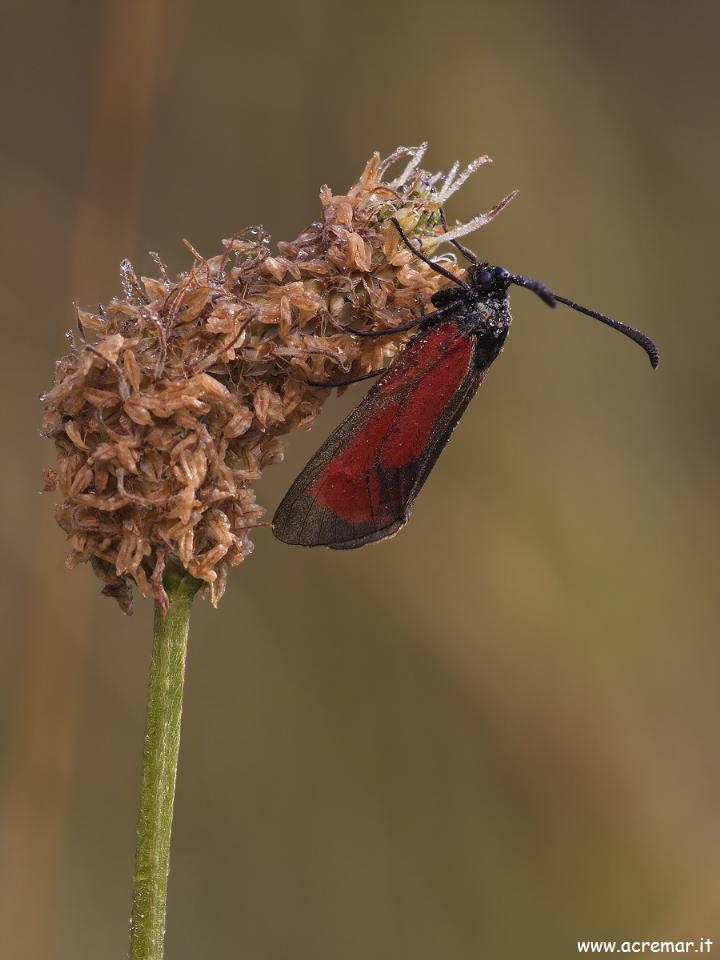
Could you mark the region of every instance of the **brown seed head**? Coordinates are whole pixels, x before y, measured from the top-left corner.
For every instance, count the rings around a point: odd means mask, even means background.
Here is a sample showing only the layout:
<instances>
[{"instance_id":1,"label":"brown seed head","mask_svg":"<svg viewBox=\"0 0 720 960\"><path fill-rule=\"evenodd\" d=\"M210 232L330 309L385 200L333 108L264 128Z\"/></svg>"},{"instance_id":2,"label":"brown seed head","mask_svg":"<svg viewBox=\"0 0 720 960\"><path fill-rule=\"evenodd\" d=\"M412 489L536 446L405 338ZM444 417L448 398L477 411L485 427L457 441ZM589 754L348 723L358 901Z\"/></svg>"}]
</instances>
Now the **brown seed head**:
<instances>
[{"instance_id":1,"label":"brown seed head","mask_svg":"<svg viewBox=\"0 0 720 960\"><path fill-rule=\"evenodd\" d=\"M133 585L165 607L163 575L166 566L182 567L207 584L213 605L223 596L229 567L240 564L254 549L249 533L265 512L256 502L254 486L265 466L283 459L283 434L312 425L329 391L306 383L355 377L389 362L409 335L363 340L342 329L346 326L391 330L416 316L445 281L404 247L388 218L394 216L427 254L441 242L440 206L486 158L480 158L458 177L457 166L444 178L419 169L424 147L399 149L383 160L375 153L348 194L337 196L327 187L321 189L322 218L273 254L261 228L248 229L223 243L224 252L206 260L191 247L193 269L172 281L156 254L159 277L138 277L127 260L121 266L124 294L96 312L76 311L80 335L69 353L57 362L54 385L45 396L44 434L55 441L57 464L46 474L46 487L63 495L55 514L71 545L68 566L88 559L104 584L103 593L116 598L125 612L130 612ZM506 201L450 233L457 237L488 221ZM389 166L405 156L407 169L393 180L386 179Z\"/></svg>"}]
</instances>

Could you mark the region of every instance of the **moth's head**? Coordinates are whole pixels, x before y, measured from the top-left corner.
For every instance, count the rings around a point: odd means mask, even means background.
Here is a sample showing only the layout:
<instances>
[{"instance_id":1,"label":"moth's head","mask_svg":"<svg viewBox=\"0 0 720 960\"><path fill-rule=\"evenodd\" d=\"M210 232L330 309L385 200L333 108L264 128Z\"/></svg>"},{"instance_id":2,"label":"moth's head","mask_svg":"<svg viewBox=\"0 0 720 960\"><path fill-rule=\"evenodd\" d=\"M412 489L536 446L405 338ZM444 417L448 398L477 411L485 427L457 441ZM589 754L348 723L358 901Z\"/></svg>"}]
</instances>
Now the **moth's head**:
<instances>
[{"instance_id":1,"label":"moth's head","mask_svg":"<svg viewBox=\"0 0 720 960\"><path fill-rule=\"evenodd\" d=\"M493 297L499 299L505 298L512 279L508 271L504 267L493 266L486 263L482 263L473 267L470 274L470 283L475 292L482 297Z\"/></svg>"}]
</instances>

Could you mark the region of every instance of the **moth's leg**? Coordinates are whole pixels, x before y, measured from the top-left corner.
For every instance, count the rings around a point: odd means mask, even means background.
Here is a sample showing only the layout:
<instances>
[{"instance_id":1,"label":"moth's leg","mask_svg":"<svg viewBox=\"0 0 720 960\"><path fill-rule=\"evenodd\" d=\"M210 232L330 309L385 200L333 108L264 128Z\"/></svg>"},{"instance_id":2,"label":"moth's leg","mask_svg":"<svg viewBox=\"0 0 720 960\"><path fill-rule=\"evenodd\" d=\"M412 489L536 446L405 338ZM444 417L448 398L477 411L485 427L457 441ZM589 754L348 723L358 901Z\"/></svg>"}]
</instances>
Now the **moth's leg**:
<instances>
[{"instance_id":1,"label":"moth's leg","mask_svg":"<svg viewBox=\"0 0 720 960\"><path fill-rule=\"evenodd\" d=\"M469 285L423 254L421 250L418 250L415 246L409 239L395 217L390 217L391 221L399 232L401 238L408 248L421 260L434 271L440 274L472 295L472 290Z\"/></svg>"},{"instance_id":2,"label":"moth's leg","mask_svg":"<svg viewBox=\"0 0 720 960\"><path fill-rule=\"evenodd\" d=\"M458 249L469 261L477 266L480 262L474 252L457 240L451 240L450 243ZM448 226L444 211L442 207L439 210L440 219L445 232L448 232Z\"/></svg>"},{"instance_id":3,"label":"moth's leg","mask_svg":"<svg viewBox=\"0 0 720 960\"><path fill-rule=\"evenodd\" d=\"M315 387L329 388L345 386L351 385L358 382L379 376L387 371L390 367L386 367L379 370L368 373L360 376L339 381L323 382L308 380L304 381L309 385Z\"/></svg>"},{"instance_id":4,"label":"moth's leg","mask_svg":"<svg viewBox=\"0 0 720 960\"><path fill-rule=\"evenodd\" d=\"M371 337L390 336L396 333L403 332L417 327L429 322L432 322L455 309L456 304L449 304L429 314L424 314L419 318L402 325L390 329L379 331L364 331L348 326L342 328L343 332L350 333L357 336L369 338Z\"/></svg>"}]
</instances>

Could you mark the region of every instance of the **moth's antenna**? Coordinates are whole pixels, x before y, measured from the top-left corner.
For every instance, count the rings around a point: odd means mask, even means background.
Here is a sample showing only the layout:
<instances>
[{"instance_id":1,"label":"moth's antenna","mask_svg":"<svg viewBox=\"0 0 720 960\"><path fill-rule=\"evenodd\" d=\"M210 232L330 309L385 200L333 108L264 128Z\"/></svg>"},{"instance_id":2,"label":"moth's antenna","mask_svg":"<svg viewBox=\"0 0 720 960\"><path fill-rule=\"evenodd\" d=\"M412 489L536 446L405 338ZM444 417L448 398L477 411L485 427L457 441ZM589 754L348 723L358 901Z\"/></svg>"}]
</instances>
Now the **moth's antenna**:
<instances>
[{"instance_id":1,"label":"moth's antenna","mask_svg":"<svg viewBox=\"0 0 720 960\"><path fill-rule=\"evenodd\" d=\"M648 356L653 369L657 368L660 358L659 349L652 339L641 331L637 329L608 317L598 312L585 307L569 299L548 290L543 284L536 280L516 275L510 275L506 278L512 283L529 289L544 300L549 306L554 306L554 301L560 302L574 310L591 317L618 331L642 347Z\"/></svg>"},{"instance_id":2,"label":"moth's antenna","mask_svg":"<svg viewBox=\"0 0 720 960\"><path fill-rule=\"evenodd\" d=\"M523 287L532 291L550 307L554 307L557 297L547 289L547 287L540 281L522 276L509 274L503 275L505 280L509 282Z\"/></svg>"},{"instance_id":3,"label":"moth's antenna","mask_svg":"<svg viewBox=\"0 0 720 960\"><path fill-rule=\"evenodd\" d=\"M398 231L401 238L406 245L417 257L428 265L432 269L445 277L462 288L468 293L472 294L471 287L447 270L427 257L410 241L395 217L389 218Z\"/></svg>"}]
</instances>

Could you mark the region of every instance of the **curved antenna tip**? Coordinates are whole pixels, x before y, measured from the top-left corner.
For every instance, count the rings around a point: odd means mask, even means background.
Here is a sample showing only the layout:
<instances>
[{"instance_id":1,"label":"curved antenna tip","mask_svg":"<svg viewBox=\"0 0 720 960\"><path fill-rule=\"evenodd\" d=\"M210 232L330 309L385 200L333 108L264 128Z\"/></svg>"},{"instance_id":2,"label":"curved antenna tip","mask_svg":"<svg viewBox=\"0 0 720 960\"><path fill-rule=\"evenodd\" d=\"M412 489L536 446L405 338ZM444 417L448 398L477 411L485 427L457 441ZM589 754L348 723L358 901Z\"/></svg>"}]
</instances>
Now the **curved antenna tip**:
<instances>
[{"instance_id":1,"label":"curved antenna tip","mask_svg":"<svg viewBox=\"0 0 720 960\"><path fill-rule=\"evenodd\" d=\"M572 309L591 317L618 331L640 346L646 352L653 370L658 367L660 360L660 352L653 340L641 331L583 306L569 299L555 293L551 293L555 300L568 306Z\"/></svg>"}]
</instances>

